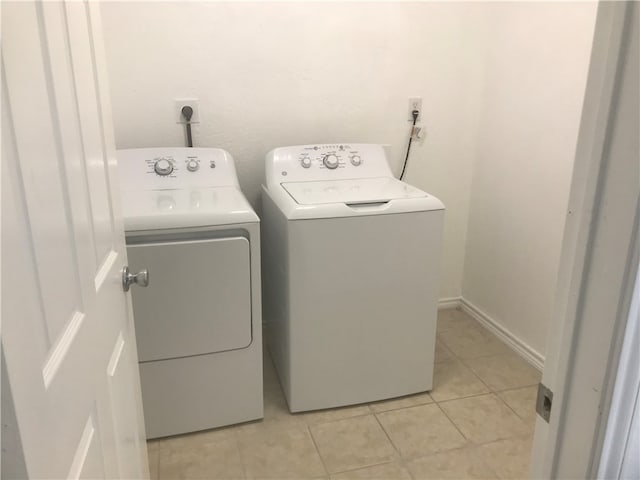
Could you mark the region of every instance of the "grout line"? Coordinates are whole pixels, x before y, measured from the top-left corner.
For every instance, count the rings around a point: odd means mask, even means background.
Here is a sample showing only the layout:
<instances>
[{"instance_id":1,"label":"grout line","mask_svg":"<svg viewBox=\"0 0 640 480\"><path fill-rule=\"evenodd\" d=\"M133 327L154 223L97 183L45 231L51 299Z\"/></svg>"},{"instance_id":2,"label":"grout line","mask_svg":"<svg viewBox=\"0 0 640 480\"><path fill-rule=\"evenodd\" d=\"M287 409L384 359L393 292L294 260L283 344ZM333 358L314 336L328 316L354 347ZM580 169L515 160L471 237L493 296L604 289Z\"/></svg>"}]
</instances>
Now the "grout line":
<instances>
[{"instance_id":1,"label":"grout line","mask_svg":"<svg viewBox=\"0 0 640 480\"><path fill-rule=\"evenodd\" d=\"M398 456L403 459L403 457L399 449L395 444L391 438L389 434L384 427L384 426L378 417L378 414L375 412L373 412L373 415L376 421L380 427L393 448ZM383 412L378 412L381 413L385 413Z\"/></svg>"},{"instance_id":2,"label":"grout line","mask_svg":"<svg viewBox=\"0 0 640 480\"><path fill-rule=\"evenodd\" d=\"M472 442L468 445L451 449L438 451L434 452L428 454L413 458L412 461L417 461L426 458L435 456L441 454L446 454L464 450L477 449L482 446L497 441L493 440L495 441L484 443L478 444ZM492 479L498 480L500 478L496 472L496 470L487 463L484 458L479 456L479 451L478 456L484 465L493 475ZM415 478L409 469L407 469L414 480Z\"/></svg>"},{"instance_id":3,"label":"grout line","mask_svg":"<svg viewBox=\"0 0 640 480\"><path fill-rule=\"evenodd\" d=\"M155 463L156 469L156 476L151 478L151 480L158 480L160 477L160 456L161 450L160 448L162 440L152 440L152 442L157 442L157 458ZM145 446L147 449L147 453L149 457L149 443L150 442L145 439ZM151 467L151 465L149 462L149 467Z\"/></svg>"},{"instance_id":4,"label":"grout line","mask_svg":"<svg viewBox=\"0 0 640 480\"><path fill-rule=\"evenodd\" d=\"M327 467L324 459L319 449L315 438L313 434L309 425L308 426L307 424L306 429L311 439L317 454L320 460L324 470L327 476L330 477L332 475Z\"/></svg>"},{"instance_id":5,"label":"grout line","mask_svg":"<svg viewBox=\"0 0 640 480\"><path fill-rule=\"evenodd\" d=\"M490 387L490 385L477 375L466 362L466 361L474 359L462 359L452 351L455 359L459 361L483 384L489 389L488 393L477 394L459 398L440 401L434 400L438 406L459 431L462 433L455 423L444 411L439 403L445 403L463 399L477 397L485 395L492 395L497 398L511 410L522 423L526 425L526 423L506 402L498 393L499 392ZM487 442L479 442L481 443L474 442L469 439L463 434L464 437L474 445L482 445L495 442L506 439L519 437L518 435L497 439ZM513 388L515 389L524 388L532 386L531 385ZM511 389L499 390L502 391L513 390ZM482 357L473 357L477 359ZM491 331L490 334L495 336ZM502 354L494 354L498 356Z\"/></svg>"},{"instance_id":6,"label":"grout line","mask_svg":"<svg viewBox=\"0 0 640 480\"><path fill-rule=\"evenodd\" d=\"M242 449L240 447L240 442L237 429L233 429L232 432L236 447L237 450L239 455L241 468L242 469L243 479L247 479L247 474L244 457L242 453Z\"/></svg>"},{"instance_id":7,"label":"grout line","mask_svg":"<svg viewBox=\"0 0 640 480\"><path fill-rule=\"evenodd\" d=\"M475 375L489 390L498 397L506 404L506 402L499 394L499 392L514 390L531 387L537 385L537 383L501 389L496 389L490 386L488 382L483 379L476 373L468 362L474 359L465 359L459 358L460 362L467 367L469 371ZM497 354L493 356L509 355L507 354ZM522 419L523 418L514 411L517 416ZM488 356L483 357L474 357L477 358L487 358ZM507 404L512 411L514 410Z\"/></svg>"},{"instance_id":8,"label":"grout line","mask_svg":"<svg viewBox=\"0 0 640 480\"><path fill-rule=\"evenodd\" d=\"M373 414L378 415L376 414L381 414L400 411L401 410L409 409L429 405L436 403L435 401L430 401L432 402L428 402L419 404L405 406L401 407L397 407L391 408L387 410L376 411L372 411Z\"/></svg>"},{"instance_id":9,"label":"grout line","mask_svg":"<svg viewBox=\"0 0 640 480\"><path fill-rule=\"evenodd\" d=\"M160 467L161 467L161 462L163 449L162 447L166 440L164 439L160 439L155 441L159 442L158 443L158 455L156 467L157 467L157 474L156 478L158 479L162 478Z\"/></svg>"},{"instance_id":10,"label":"grout line","mask_svg":"<svg viewBox=\"0 0 640 480\"><path fill-rule=\"evenodd\" d=\"M487 392L482 394L472 395L456 399L447 400L440 402L434 398L435 403L449 421L450 421L463 437L464 439L473 444L476 444L471 439L466 436L455 422L450 417L444 410L440 404L441 403L445 403L448 401L459 400L463 398L470 398L479 396L483 395L487 395ZM470 371L472 375L476 377L492 393L492 389L480 378L468 366L446 343L443 339L439 340L449 349L453 356L455 360L459 361L466 368ZM465 315L470 316L466 312Z\"/></svg>"},{"instance_id":11,"label":"grout line","mask_svg":"<svg viewBox=\"0 0 640 480\"><path fill-rule=\"evenodd\" d=\"M488 394L490 393L494 393L490 386L484 381L459 357L454 355L453 359L442 362L440 363L453 363L457 361L463 365L475 378L489 390L488 392L484 392L462 396L460 397L437 401L430 392L431 397L435 403L438 403L475 397Z\"/></svg>"},{"instance_id":12,"label":"grout line","mask_svg":"<svg viewBox=\"0 0 640 480\"><path fill-rule=\"evenodd\" d=\"M450 355L451 356L455 356L455 355L452 351L439 336L439 335L440 334L436 333L436 349L437 347L438 342L442 348L447 351ZM434 363L436 363L435 360Z\"/></svg>"},{"instance_id":13,"label":"grout line","mask_svg":"<svg viewBox=\"0 0 640 480\"><path fill-rule=\"evenodd\" d=\"M472 369L467 362L468 361L478 358L483 358L491 356L504 355L506 353L493 353L486 355L477 356L464 359L458 355L448 346L444 340L440 338L439 340L448 348L455 358L461 362L478 380L488 388L491 393L495 393L495 390L475 372ZM478 325L486 330L486 332L497 340L504 344L495 334L482 325ZM475 319L461 308L456 308L456 310L461 311L465 315L472 321Z\"/></svg>"},{"instance_id":14,"label":"grout line","mask_svg":"<svg viewBox=\"0 0 640 480\"><path fill-rule=\"evenodd\" d=\"M398 460L394 459L393 459L391 460L380 463L373 464L354 468L350 468L346 470L342 470L329 475L334 475L347 473L354 472L365 469L379 466L386 465Z\"/></svg>"},{"instance_id":15,"label":"grout line","mask_svg":"<svg viewBox=\"0 0 640 480\"><path fill-rule=\"evenodd\" d=\"M160 447L161 447L161 444L159 444L158 447L158 455L156 467L156 480L158 480L161 478L160 473L161 457L161 453L162 451Z\"/></svg>"},{"instance_id":16,"label":"grout line","mask_svg":"<svg viewBox=\"0 0 640 480\"><path fill-rule=\"evenodd\" d=\"M397 454L401 456L401 453L399 449L395 444L391 438L389 433L387 431L382 423L378 417L378 414L383 414L388 412L374 412L373 415L377 423L380 427L388 440L396 452Z\"/></svg>"},{"instance_id":17,"label":"grout line","mask_svg":"<svg viewBox=\"0 0 640 480\"><path fill-rule=\"evenodd\" d=\"M446 403L447 403L455 401L467 399L484 396L493 394L494 392L488 391L490 392L485 392L467 395L461 397L451 398L443 400L433 402L437 404Z\"/></svg>"},{"instance_id":18,"label":"grout line","mask_svg":"<svg viewBox=\"0 0 640 480\"><path fill-rule=\"evenodd\" d=\"M324 424L357 418L369 415L375 413L369 407L369 411L364 413L360 413L349 416L321 421L318 421L313 423L309 423L310 420L304 419L305 423L308 427L319 425L324 425ZM313 415L314 413L336 411L345 408L345 409L350 408L362 406L369 406L369 404L358 404L353 406L337 407L307 412L300 412L301 415Z\"/></svg>"},{"instance_id":19,"label":"grout line","mask_svg":"<svg viewBox=\"0 0 640 480\"><path fill-rule=\"evenodd\" d=\"M524 385L516 387L510 387L497 390L496 389L496 393L499 393L512 391L524 389L526 388L537 387L538 383L531 383L533 384Z\"/></svg>"},{"instance_id":20,"label":"grout line","mask_svg":"<svg viewBox=\"0 0 640 480\"><path fill-rule=\"evenodd\" d=\"M522 417L496 392L495 395L509 410L513 412L513 413L524 425L528 427L528 425ZM534 425L534 431L535 429L535 423Z\"/></svg>"},{"instance_id":21,"label":"grout line","mask_svg":"<svg viewBox=\"0 0 640 480\"><path fill-rule=\"evenodd\" d=\"M464 434L460 428L450 417L444 410L440 404L436 403L437 406L440 410L451 423L467 442L473 444L473 443L470 438L469 438Z\"/></svg>"},{"instance_id":22,"label":"grout line","mask_svg":"<svg viewBox=\"0 0 640 480\"><path fill-rule=\"evenodd\" d=\"M375 414L401 410L403 409L417 407L431 404L436 402L435 401L429 391L421 392L416 394L408 395L401 397L393 398L385 400L382 400L378 402L372 402L372 404L369 404L371 412ZM393 407L383 410L378 411L371 409L371 405L377 403L383 403L387 401L392 401L397 400L415 395L423 395L426 394L430 400L423 403L419 403L412 405L405 406Z\"/></svg>"},{"instance_id":23,"label":"grout line","mask_svg":"<svg viewBox=\"0 0 640 480\"><path fill-rule=\"evenodd\" d=\"M466 361L471 359L464 360L466 359L459 358L459 361L477 378L482 384L486 386L490 393L495 393L494 389L489 385L489 383L480 377ZM479 358L481 357L477 357L475 358Z\"/></svg>"}]
</instances>

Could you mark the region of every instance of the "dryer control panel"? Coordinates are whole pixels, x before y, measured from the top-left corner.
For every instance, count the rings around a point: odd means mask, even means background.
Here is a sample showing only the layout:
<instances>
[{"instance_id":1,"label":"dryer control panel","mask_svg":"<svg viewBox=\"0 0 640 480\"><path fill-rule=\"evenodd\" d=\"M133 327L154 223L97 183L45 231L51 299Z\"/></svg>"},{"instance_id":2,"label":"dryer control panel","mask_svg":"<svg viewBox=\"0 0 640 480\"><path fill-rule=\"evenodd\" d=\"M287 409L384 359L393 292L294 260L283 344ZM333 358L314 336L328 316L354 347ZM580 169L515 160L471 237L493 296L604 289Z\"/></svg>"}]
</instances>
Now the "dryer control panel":
<instances>
[{"instance_id":1,"label":"dryer control panel","mask_svg":"<svg viewBox=\"0 0 640 480\"><path fill-rule=\"evenodd\" d=\"M117 150L118 168L120 174L121 190L143 190L176 189L195 187L202 187L237 186L238 182L233 160L229 153L221 149L211 148L140 148Z\"/></svg>"},{"instance_id":2,"label":"dryer control panel","mask_svg":"<svg viewBox=\"0 0 640 480\"><path fill-rule=\"evenodd\" d=\"M361 178L392 177L383 146L374 144L358 144L338 143L336 144L320 144L283 147L273 150L267 154L266 165L266 171L267 183L275 183L305 181L331 180Z\"/></svg>"}]
</instances>

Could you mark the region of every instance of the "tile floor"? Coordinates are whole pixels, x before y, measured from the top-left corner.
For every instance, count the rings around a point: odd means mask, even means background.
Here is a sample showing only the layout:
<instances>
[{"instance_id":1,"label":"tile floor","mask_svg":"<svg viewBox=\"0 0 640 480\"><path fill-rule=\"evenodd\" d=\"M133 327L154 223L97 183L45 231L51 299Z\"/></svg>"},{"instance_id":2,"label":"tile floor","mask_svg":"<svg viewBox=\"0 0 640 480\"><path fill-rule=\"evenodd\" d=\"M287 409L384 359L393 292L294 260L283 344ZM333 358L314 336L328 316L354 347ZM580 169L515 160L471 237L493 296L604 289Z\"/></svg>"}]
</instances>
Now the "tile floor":
<instances>
[{"instance_id":1,"label":"tile floor","mask_svg":"<svg viewBox=\"0 0 640 480\"><path fill-rule=\"evenodd\" d=\"M295 415L289 413L270 359L265 355L264 375L265 411L263 421L148 442L151 479L315 479L336 480L359 479L466 479L489 478L510 479L527 477L535 417L534 406L539 373L476 322L457 309L439 312L433 392L363 405Z\"/></svg>"}]
</instances>

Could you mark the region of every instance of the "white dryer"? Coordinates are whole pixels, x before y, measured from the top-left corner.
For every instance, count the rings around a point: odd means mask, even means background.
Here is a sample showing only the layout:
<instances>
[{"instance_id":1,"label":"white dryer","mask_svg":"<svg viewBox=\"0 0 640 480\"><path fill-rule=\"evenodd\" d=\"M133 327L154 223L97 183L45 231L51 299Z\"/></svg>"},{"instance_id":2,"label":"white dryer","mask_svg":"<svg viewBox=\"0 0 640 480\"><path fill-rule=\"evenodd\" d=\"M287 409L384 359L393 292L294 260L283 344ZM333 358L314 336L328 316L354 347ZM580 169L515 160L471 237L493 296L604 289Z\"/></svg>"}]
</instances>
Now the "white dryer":
<instances>
[{"instance_id":1,"label":"white dryer","mask_svg":"<svg viewBox=\"0 0 640 480\"><path fill-rule=\"evenodd\" d=\"M263 413L259 220L240 190L232 157L224 150L204 148L142 148L117 151L129 266L133 272L148 268L150 280L148 288L132 290L133 304L147 437L154 438L201 430L262 418Z\"/></svg>"},{"instance_id":2,"label":"white dryer","mask_svg":"<svg viewBox=\"0 0 640 480\"><path fill-rule=\"evenodd\" d=\"M266 184L263 188L262 246L263 250L263 313L268 331L268 342L291 412L306 411L374 401L430 390L432 386L440 260L444 207L438 199L393 177L382 146L361 144L295 146L274 149L266 157Z\"/></svg>"}]
</instances>

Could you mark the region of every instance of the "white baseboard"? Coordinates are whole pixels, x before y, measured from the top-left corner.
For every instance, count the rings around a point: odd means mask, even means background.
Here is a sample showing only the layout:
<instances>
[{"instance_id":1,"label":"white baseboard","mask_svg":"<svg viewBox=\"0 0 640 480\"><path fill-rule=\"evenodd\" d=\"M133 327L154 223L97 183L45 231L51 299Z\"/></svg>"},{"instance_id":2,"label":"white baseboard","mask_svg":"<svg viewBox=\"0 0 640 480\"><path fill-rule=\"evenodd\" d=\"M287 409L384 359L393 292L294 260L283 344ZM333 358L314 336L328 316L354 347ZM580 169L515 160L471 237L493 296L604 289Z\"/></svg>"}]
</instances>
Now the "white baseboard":
<instances>
[{"instance_id":1,"label":"white baseboard","mask_svg":"<svg viewBox=\"0 0 640 480\"><path fill-rule=\"evenodd\" d=\"M438 310L448 309L455 308L459 308L462 303L462 297L449 297L447 298L443 298L438 300Z\"/></svg>"},{"instance_id":2,"label":"white baseboard","mask_svg":"<svg viewBox=\"0 0 640 480\"><path fill-rule=\"evenodd\" d=\"M544 356L515 335L477 307L465 299L461 297L459 304L464 312L465 312L494 334L517 354L542 373L544 363ZM449 301L448 298L443 300Z\"/></svg>"}]
</instances>

